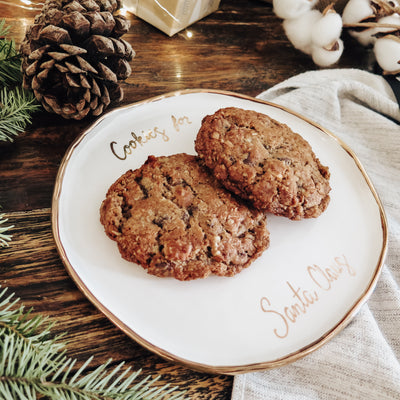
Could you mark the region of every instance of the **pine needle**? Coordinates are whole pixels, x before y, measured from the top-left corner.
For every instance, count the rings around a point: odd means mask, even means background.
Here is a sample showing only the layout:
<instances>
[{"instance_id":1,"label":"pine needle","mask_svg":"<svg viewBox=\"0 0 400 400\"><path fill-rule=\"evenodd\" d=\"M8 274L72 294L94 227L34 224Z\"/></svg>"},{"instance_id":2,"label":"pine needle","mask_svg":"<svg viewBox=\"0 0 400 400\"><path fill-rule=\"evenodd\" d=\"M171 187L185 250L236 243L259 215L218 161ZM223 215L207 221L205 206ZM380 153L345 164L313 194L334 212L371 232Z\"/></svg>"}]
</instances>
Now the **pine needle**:
<instances>
[{"instance_id":1,"label":"pine needle","mask_svg":"<svg viewBox=\"0 0 400 400\"><path fill-rule=\"evenodd\" d=\"M7 288L0 292L0 398L7 400L35 400L44 398L52 400L183 400L185 395L168 385L160 386L155 385L159 377L153 378L148 376L137 382L141 370L133 372L128 368L123 369L124 363L119 364L110 369L112 363L111 359L93 370L88 371L92 357L73 372L76 360L65 356L64 344L58 342L58 338L51 338L51 325L47 325L47 319L40 316L30 317L31 310L25 311L24 305L19 305L19 299L15 299L13 294L7 296Z\"/></svg>"},{"instance_id":2,"label":"pine needle","mask_svg":"<svg viewBox=\"0 0 400 400\"><path fill-rule=\"evenodd\" d=\"M33 93L29 91L26 91L20 87L16 87L13 89L3 88L0 92L0 141L8 141L12 142L14 137L25 130L26 126L31 123L31 114L38 110L40 106L36 101Z\"/></svg>"},{"instance_id":3,"label":"pine needle","mask_svg":"<svg viewBox=\"0 0 400 400\"><path fill-rule=\"evenodd\" d=\"M15 226L1 226L9 220L6 218L4 218L5 214L0 214L0 247L8 247L10 242L12 238L12 235L8 234L5 233L14 227Z\"/></svg>"},{"instance_id":4,"label":"pine needle","mask_svg":"<svg viewBox=\"0 0 400 400\"><path fill-rule=\"evenodd\" d=\"M8 141L12 142L14 137L25 130L26 126L31 123L31 114L38 110L40 106L36 100L32 91L26 91L22 89L21 55L16 49L14 41L6 38L10 28L5 25L5 18L0 21L0 141Z\"/></svg>"},{"instance_id":5,"label":"pine needle","mask_svg":"<svg viewBox=\"0 0 400 400\"><path fill-rule=\"evenodd\" d=\"M16 85L22 83L21 62L21 55L17 51L15 45L15 41L6 39L9 29L10 28L5 26L5 19L0 21L0 87L7 87Z\"/></svg>"}]
</instances>

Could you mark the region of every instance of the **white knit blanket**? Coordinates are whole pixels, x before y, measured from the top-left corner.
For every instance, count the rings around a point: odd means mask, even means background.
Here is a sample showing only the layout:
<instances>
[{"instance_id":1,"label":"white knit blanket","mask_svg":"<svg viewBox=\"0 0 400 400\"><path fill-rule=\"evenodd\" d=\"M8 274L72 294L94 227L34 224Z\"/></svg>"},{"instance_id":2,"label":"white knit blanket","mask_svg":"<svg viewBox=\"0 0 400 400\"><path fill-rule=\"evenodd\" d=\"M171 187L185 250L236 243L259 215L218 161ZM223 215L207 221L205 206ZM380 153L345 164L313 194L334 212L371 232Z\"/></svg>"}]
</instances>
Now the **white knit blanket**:
<instances>
[{"instance_id":1,"label":"white knit blanket","mask_svg":"<svg viewBox=\"0 0 400 400\"><path fill-rule=\"evenodd\" d=\"M361 70L337 69L308 72L291 78L260 94L260 98L285 106L313 120L329 130L344 141L356 154L365 168L379 194L385 209L389 228L389 246L385 265L375 290L370 298L350 324L340 333L325 345L297 362L277 369L235 376L231 400L303 400L308 399L331 400L400 399L400 109L391 88L382 77Z\"/></svg>"}]
</instances>

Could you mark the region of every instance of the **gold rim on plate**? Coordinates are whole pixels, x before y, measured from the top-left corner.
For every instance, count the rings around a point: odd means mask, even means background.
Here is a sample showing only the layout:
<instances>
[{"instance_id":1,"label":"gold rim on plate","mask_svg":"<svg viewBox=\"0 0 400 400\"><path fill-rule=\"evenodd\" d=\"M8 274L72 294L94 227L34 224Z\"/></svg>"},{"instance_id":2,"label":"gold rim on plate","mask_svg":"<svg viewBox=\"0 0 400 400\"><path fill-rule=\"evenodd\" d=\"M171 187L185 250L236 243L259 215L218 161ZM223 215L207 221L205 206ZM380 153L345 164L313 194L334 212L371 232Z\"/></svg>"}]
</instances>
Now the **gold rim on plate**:
<instances>
[{"instance_id":1,"label":"gold rim on plate","mask_svg":"<svg viewBox=\"0 0 400 400\"><path fill-rule=\"evenodd\" d=\"M68 273L83 294L112 322L127 335L145 348L167 360L174 362L194 370L207 373L233 375L281 367L297 360L318 349L340 332L351 320L368 299L375 287L384 263L388 243L387 220L381 201L368 175L354 152L339 138L329 131L305 117L282 106L256 98L228 91L201 89L188 89L168 93L114 109L98 119L77 138L68 149L62 160L56 179L52 201L52 230L58 252L63 263ZM382 246L377 264L368 285L363 292L337 324L324 333L321 337L296 351L279 358L270 361L234 366L218 366L208 365L184 359L165 350L151 343L139 335L104 306L88 288L75 270L69 259L60 237L59 226L59 203L64 175L70 159L73 153L88 133L109 116L123 109L135 108L148 103L153 103L171 97L200 93L211 94L216 94L238 98L278 108L301 119L335 140L348 154L354 161L364 178L379 208L382 232Z\"/></svg>"}]
</instances>

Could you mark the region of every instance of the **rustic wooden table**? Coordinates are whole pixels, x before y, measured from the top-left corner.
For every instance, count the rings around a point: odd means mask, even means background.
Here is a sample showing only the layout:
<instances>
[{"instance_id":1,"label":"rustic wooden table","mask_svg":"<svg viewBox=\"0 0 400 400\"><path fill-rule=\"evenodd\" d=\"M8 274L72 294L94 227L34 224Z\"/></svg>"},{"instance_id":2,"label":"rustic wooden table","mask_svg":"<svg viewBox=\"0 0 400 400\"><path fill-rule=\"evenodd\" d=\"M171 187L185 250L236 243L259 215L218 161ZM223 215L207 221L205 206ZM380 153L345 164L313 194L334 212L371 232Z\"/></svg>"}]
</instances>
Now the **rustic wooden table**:
<instances>
[{"instance_id":1,"label":"rustic wooden table","mask_svg":"<svg viewBox=\"0 0 400 400\"><path fill-rule=\"evenodd\" d=\"M55 115L41 112L35 115L31 126L12 143L0 143L0 204L13 227L11 232L13 236L9 248L0 249L1 285L16 293L27 307L34 307L34 312L48 316L55 323L54 334L67 331L68 355L83 363L89 356L94 355L91 368L101 364L112 356L115 364L124 361L134 369L143 368L143 375L161 375L160 383L168 383L187 391L188 398L203 399L230 399L233 378L192 371L156 356L130 339L97 310L78 289L67 273L58 255L52 235L51 220L51 202L56 175L62 158L69 145L93 120L67 121ZM294 75L316 68L309 57L293 49L285 36L279 19L275 16L269 3L255 0L222 0L219 10L188 28L192 34L189 39L186 29L170 38L149 24L130 14L131 28L125 39L131 43L137 54L131 63L133 73L123 85L125 96L123 104L131 103L168 92L188 88L206 88L228 90L252 96ZM15 7L14 0L0 2L0 14L11 28L10 34L18 45L37 11ZM367 53L348 37L345 51L338 67L369 68L370 60Z\"/></svg>"}]
</instances>

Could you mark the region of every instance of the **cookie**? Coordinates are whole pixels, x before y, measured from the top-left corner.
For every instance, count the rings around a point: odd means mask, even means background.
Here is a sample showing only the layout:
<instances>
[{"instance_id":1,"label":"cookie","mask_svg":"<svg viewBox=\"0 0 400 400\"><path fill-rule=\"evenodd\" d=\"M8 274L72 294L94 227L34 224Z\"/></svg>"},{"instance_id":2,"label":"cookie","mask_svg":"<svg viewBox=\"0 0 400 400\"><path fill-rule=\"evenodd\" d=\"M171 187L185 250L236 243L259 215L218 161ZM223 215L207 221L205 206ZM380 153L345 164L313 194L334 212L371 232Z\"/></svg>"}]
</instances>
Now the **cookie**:
<instances>
[{"instance_id":1,"label":"cookie","mask_svg":"<svg viewBox=\"0 0 400 400\"><path fill-rule=\"evenodd\" d=\"M109 189L100 209L100 220L108 236L117 242L119 250L123 258L141 265L148 273L161 277L173 277L179 280L189 280L206 277L211 274L223 276L233 276L246 267L262 253L269 246L269 233L266 227L266 215L245 204L225 189L220 184L199 161L198 157L182 153L163 157L149 156L146 162L140 168L126 172Z\"/></svg>"},{"instance_id":2,"label":"cookie","mask_svg":"<svg viewBox=\"0 0 400 400\"><path fill-rule=\"evenodd\" d=\"M226 188L242 198L250 201L256 208L295 220L319 216L327 207L330 199L329 168L322 165L314 153L309 143L287 126L263 114L253 111L231 107L219 110L215 113L204 118L195 141L195 148L201 158L217 178Z\"/></svg>"}]
</instances>

